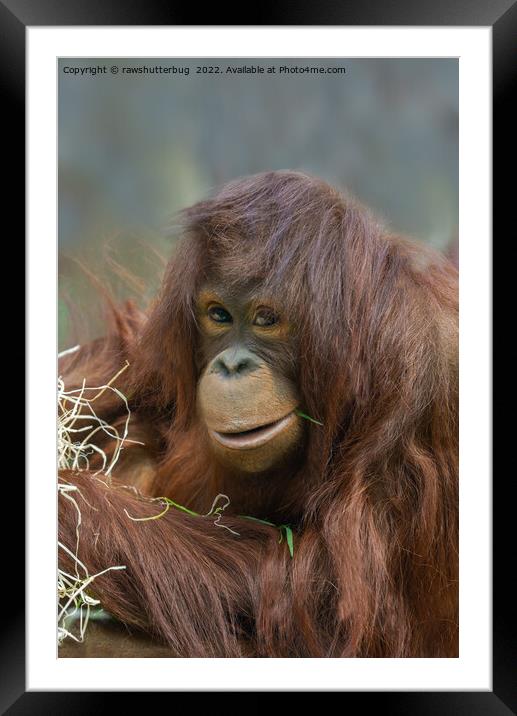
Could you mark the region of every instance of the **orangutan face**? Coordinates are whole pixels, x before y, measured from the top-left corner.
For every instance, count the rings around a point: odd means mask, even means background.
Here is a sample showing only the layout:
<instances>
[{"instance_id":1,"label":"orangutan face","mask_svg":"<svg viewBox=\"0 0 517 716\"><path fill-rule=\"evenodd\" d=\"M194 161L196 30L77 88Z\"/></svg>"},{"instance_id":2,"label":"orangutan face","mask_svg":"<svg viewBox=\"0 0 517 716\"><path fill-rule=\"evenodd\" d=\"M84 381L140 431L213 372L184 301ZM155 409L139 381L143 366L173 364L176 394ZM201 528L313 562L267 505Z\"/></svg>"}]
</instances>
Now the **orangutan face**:
<instances>
[{"instance_id":1,"label":"orangutan face","mask_svg":"<svg viewBox=\"0 0 517 716\"><path fill-rule=\"evenodd\" d=\"M290 327L278 307L257 292L228 294L222 286L209 286L200 292L197 305L197 316L201 334L200 347L201 376L198 386L198 405L201 418L206 426L210 443L216 458L226 466L243 473L263 473L289 460L301 445L303 434L302 421L295 411L299 401L295 382L293 346Z\"/></svg>"}]
</instances>

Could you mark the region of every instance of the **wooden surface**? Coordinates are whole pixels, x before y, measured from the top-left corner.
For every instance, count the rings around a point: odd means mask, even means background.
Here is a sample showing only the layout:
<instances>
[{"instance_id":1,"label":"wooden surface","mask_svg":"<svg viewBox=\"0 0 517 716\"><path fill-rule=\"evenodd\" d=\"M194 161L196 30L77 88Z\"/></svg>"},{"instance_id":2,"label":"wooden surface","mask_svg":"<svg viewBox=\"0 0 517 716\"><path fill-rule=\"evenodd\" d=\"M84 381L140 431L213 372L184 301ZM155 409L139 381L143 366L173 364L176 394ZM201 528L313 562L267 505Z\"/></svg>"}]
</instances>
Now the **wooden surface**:
<instances>
[{"instance_id":1,"label":"wooden surface","mask_svg":"<svg viewBox=\"0 0 517 716\"><path fill-rule=\"evenodd\" d=\"M130 630L122 624L114 622L90 622L86 630L84 643L77 643L68 637L59 648L59 658L93 658L97 657L106 658L174 658L175 654L165 646L155 643L146 635L136 631Z\"/></svg>"}]
</instances>

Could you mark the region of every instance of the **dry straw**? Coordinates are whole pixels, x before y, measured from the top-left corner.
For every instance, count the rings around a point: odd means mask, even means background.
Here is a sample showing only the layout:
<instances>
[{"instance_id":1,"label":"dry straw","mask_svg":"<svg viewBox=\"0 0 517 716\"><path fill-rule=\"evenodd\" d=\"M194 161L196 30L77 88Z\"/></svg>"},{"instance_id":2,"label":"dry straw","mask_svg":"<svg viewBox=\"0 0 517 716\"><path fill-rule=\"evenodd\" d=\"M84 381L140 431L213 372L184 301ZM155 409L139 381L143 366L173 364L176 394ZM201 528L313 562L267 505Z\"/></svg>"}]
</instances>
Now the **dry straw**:
<instances>
[{"instance_id":1,"label":"dry straw","mask_svg":"<svg viewBox=\"0 0 517 716\"><path fill-rule=\"evenodd\" d=\"M67 391L62 377L58 377L58 469L89 470L91 456L101 456L101 466L93 475L101 473L109 478L126 442L130 442L127 437L131 412L125 396L112 385L129 365L128 361L106 385L88 387L84 379L80 388ZM58 549L67 553L74 561L73 575L58 568L57 590L59 603L58 614L58 644L62 643L67 637L79 642L83 642L88 623L94 613L91 608L99 609L100 602L87 591L97 577L109 571L126 569L124 565L111 566L95 574L90 574L86 566L79 558L80 544L81 511L78 498L85 500L76 486L58 477L58 496L72 503L77 514L75 551L71 552L65 545L58 541ZM108 390L114 392L124 404L127 416L124 422L122 434L114 427L97 415L94 406L96 400ZM111 460L93 440L102 431L116 444ZM59 354L59 358L77 351L80 345Z\"/></svg>"}]
</instances>

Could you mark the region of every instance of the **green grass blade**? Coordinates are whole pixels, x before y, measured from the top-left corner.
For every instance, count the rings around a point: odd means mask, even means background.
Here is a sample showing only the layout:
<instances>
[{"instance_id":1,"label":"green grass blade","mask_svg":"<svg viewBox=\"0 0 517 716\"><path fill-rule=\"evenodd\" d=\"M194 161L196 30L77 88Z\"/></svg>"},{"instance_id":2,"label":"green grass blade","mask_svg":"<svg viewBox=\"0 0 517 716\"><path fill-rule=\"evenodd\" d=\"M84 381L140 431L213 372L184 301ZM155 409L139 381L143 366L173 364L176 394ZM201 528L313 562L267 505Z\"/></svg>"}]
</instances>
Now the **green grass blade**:
<instances>
[{"instance_id":1,"label":"green grass blade","mask_svg":"<svg viewBox=\"0 0 517 716\"><path fill-rule=\"evenodd\" d=\"M314 423L318 425L323 426L323 423L313 418L299 410L295 410L295 413L299 416Z\"/></svg>"},{"instance_id":2,"label":"green grass blade","mask_svg":"<svg viewBox=\"0 0 517 716\"><path fill-rule=\"evenodd\" d=\"M250 516L240 515L238 516L240 517L264 524L275 527L277 526L274 523L254 517Z\"/></svg>"},{"instance_id":3,"label":"green grass blade","mask_svg":"<svg viewBox=\"0 0 517 716\"><path fill-rule=\"evenodd\" d=\"M294 556L294 541L292 529L289 526L285 525L284 528L286 534L286 538L289 550L292 559Z\"/></svg>"},{"instance_id":4,"label":"green grass blade","mask_svg":"<svg viewBox=\"0 0 517 716\"><path fill-rule=\"evenodd\" d=\"M169 499L169 498L162 497L157 500L162 501L169 505L174 507L189 514L193 516L200 516L199 513L193 511Z\"/></svg>"}]
</instances>

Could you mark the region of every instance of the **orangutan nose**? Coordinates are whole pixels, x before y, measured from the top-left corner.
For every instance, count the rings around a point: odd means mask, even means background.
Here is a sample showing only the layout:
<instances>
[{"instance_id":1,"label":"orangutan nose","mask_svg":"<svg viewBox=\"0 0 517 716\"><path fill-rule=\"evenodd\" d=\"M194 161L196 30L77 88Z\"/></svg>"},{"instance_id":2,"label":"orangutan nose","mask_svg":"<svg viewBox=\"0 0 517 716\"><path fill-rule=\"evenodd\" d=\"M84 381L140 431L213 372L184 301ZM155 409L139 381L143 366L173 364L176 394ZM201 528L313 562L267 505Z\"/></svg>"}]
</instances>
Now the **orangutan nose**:
<instances>
[{"instance_id":1,"label":"orangutan nose","mask_svg":"<svg viewBox=\"0 0 517 716\"><path fill-rule=\"evenodd\" d=\"M244 348L228 348L217 356L213 361L209 372L215 373L225 378L241 376L251 373L259 368L259 364L256 358L251 352Z\"/></svg>"}]
</instances>

